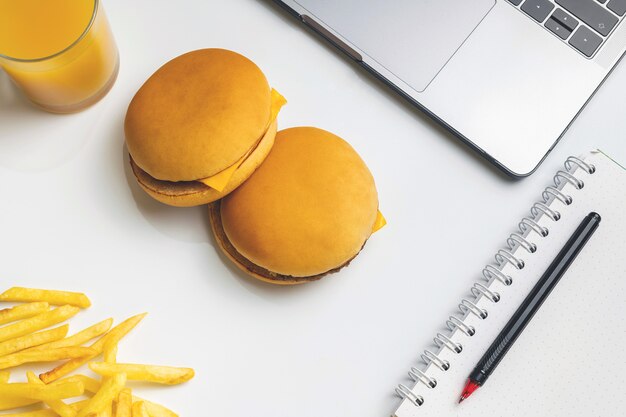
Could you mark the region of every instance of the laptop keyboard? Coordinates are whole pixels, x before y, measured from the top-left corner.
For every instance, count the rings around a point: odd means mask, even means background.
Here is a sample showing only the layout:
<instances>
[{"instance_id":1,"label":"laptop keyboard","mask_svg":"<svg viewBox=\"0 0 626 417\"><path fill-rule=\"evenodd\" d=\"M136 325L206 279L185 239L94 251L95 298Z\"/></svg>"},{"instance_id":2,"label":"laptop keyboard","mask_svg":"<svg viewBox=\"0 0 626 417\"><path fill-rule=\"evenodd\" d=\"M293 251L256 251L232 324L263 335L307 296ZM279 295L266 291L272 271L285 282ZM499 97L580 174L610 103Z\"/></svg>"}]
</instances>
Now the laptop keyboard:
<instances>
[{"instance_id":1,"label":"laptop keyboard","mask_svg":"<svg viewBox=\"0 0 626 417\"><path fill-rule=\"evenodd\" d=\"M527 15L542 25L548 30L577 50L588 58L592 57L611 34L614 29L626 14L626 0L507 0L513 5L518 7Z\"/></svg>"}]
</instances>

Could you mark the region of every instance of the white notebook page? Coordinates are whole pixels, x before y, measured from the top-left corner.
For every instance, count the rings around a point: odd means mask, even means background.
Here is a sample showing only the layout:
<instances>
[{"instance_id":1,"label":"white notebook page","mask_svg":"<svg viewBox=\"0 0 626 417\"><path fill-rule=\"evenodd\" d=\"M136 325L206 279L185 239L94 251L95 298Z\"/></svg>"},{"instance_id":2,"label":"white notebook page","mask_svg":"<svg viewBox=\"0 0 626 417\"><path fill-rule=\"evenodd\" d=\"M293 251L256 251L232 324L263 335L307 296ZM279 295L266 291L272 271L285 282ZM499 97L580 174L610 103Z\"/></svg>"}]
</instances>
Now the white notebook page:
<instances>
[{"instance_id":1,"label":"white notebook page","mask_svg":"<svg viewBox=\"0 0 626 417\"><path fill-rule=\"evenodd\" d=\"M573 174L584 181L585 186L579 190L569 183L562 190L573 197L573 202L569 207L557 200L550 203L550 208L559 211L563 217L556 222L545 216L540 217L539 224L550 229L549 235L544 238L531 231L527 239L537 244L537 253L531 254L519 247L514 254L527 264L521 271L507 264L503 270L515 280L509 288L495 281L491 287L501 294L502 300L495 304L485 298L478 301L478 306L488 310L489 316L483 321L470 314L464 321L476 327L476 333L472 338L456 330L452 339L464 346L459 355L444 347L439 356L450 361L450 369L445 372L432 365L407 364L426 370L427 375L436 378L437 386L431 389L419 382L412 391L424 398L424 404L418 407L409 401L404 400L396 412L396 417L493 416L521 417L536 416L626 416L626 170L602 153L595 151L583 157L598 168L593 175L579 169ZM602 218L600 226L533 319L484 386L463 403L458 405L458 399L468 375L509 318L586 215L592 211L598 212Z\"/></svg>"}]
</instances>

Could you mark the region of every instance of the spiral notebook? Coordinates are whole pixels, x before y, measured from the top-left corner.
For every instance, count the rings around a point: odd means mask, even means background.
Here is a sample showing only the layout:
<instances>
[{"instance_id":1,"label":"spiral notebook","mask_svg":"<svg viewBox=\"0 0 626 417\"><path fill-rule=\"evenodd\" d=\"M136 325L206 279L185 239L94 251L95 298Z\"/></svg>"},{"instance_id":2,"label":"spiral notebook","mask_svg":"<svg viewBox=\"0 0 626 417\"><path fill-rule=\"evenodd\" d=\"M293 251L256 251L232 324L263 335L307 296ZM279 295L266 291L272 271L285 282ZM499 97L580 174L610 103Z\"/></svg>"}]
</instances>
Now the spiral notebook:
<instances>
[{"instance_id":1,"label":"spiral notebook","mask_svg":"<svg viewBox=\"0 0 626 417\"><path fill-rule=\"evenodd\" d=\"M543 191L541 201L536 203L507 240L505 246L496 252L494 263L486 266L468 296L460 302L458 315L451 316L434 339L434 344L423 352L421 362L411 365L408 378L395 389L402 400L394 415L398 417L491 416L523 417L532 416L626 416L626 170L600 151L593 151L585 156L568 158L563 169L556 173L553 185ZM593 210L603 216L601 225L485 385L461 405L458 398L470 372L583 218Z\"/></svg>"}]
</instances>

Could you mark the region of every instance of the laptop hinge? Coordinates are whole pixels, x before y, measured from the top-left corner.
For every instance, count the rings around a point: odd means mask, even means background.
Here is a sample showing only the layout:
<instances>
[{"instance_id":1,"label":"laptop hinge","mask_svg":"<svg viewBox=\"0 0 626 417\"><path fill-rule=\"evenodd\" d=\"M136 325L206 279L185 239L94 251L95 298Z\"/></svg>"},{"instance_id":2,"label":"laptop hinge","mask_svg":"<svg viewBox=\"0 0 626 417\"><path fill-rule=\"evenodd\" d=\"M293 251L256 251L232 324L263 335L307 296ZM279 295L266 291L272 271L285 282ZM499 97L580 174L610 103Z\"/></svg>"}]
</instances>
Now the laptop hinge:
<instances>
[{"instance_id":1,"label":"laptop hinge","mask_svg":"<svg viewBox=\"0 0 626 417\"><path fill-rule=\"evenodd\" d=\"M336 36L331 32L321 25L312 18L307 15L302 14L300 17L303 23L304 23L312 29L330 41L334 45L350 57L356 61L361 62L363 57L356 51Z\"/></svg>"}]
</instances>

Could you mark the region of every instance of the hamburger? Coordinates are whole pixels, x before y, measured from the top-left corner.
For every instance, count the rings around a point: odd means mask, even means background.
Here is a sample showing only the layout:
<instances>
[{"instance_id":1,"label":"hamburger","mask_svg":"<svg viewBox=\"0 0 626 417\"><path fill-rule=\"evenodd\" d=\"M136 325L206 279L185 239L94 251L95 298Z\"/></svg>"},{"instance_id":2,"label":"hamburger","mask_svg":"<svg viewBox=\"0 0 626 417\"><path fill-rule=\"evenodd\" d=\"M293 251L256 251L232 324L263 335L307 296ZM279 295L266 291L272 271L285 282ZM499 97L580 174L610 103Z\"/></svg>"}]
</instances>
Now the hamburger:
<instances>
[{"instance_id":1,"label":"hamburger","mask_svg":"<svg viewBox=\"0 0 626 417\"><path fill-rule=\"evenodd\" d=\"M184 54L170 61L157 70L140 88L129 105L124 124L126 140L132 170L141 188L156 200L169 205L185 207L209 203L225 196L247 179L267 156L273 144L277 128L276 117L285 100L279 93L270 88L265 75L252 61L237 53L221 49L201 49Z\"/></svg>"},{"instance_id":2,"label":"hamburger","mask_svg":"<svg viewBox=\"0 0 626 417\"><path fill-rule=\"evenodd\" d=\"M243 271L263 281L284 285L305 283L319 279L348 265L359 253L372 233L384 225L385 221L378 209L378 195L373 177L363 160L347 142L332 133L314 127L297 127L278 132L273 148L261 166L239 187L224 198L209 206L210 223L218 245L229 259Z\"/></svg>"}]
</instances>

